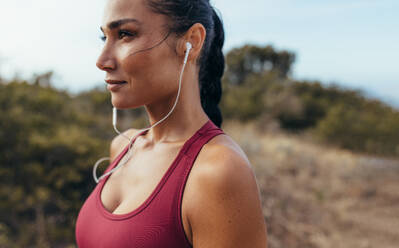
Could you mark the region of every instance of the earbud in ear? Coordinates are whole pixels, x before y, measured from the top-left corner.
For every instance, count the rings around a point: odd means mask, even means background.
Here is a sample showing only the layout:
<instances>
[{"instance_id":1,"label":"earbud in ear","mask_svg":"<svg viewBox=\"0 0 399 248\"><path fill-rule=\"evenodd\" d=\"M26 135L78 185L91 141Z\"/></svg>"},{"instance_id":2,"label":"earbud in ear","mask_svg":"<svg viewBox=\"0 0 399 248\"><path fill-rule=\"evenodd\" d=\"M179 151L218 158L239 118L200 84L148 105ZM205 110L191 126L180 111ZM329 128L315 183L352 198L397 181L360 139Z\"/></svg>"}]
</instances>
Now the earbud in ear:
<instances>
[{"instance_id":1,"label":"earbud in ear","mask_svg":"<svg viewBox=\"0 0 399 248\"><path fill-rule=\"evenodd\" d=\"M186 46L187 50L191 50L192 48L192 44L190 42L186 42Z\"/></svg>"},{"instance_id":2,"label":"earbud in ear","mask_svg":"<svg viewBox=\"0 0 399 248\"><path fill-rule=\"evenodd\" d=\"M192 44L190 42L186 42L186 47L187 49L185 53L184 64L188 63L187 62L189 53L192 48Z\"/></svg>"}]
</instances>

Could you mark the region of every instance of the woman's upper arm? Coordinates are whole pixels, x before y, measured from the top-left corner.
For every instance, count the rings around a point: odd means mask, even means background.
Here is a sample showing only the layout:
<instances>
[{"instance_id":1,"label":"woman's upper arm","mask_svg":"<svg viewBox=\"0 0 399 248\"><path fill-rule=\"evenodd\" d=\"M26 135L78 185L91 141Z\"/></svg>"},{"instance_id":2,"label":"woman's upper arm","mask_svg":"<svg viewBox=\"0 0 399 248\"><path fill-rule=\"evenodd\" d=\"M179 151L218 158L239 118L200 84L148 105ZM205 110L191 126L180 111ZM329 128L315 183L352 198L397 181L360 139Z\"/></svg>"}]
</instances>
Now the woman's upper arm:
<instances>
[{"instance_id":1,"label":"woman's upper arm","mask_svg":"<svg viewBox=\"0 0 399 248\"><path fill-rule=\"evenodd\" d=\"M195 178L195 183L198 187L196 191L192 206L196 206L189 212L189 220L192 231L193 248L267 248L267 235L266 226L263 215L259 191L254 173L247 160L237 153L227 148L222 148L215 152L214 159L208 160L206 166L201 165L201 171Z\"/></svg>"}]
</instances>

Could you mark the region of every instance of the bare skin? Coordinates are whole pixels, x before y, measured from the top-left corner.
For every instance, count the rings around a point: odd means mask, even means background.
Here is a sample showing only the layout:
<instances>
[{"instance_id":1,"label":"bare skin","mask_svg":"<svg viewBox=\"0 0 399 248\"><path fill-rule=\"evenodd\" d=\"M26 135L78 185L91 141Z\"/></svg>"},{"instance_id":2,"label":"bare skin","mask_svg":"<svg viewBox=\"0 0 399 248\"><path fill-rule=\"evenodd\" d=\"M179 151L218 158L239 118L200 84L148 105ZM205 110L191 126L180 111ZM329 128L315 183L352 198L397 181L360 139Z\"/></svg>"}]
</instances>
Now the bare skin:
<instances>
[{"instance_id":1,"label":"bare skin","mask_svg":"<svg viewBox=\"0 0 399 248\"><path fill-rule=\"evenodd\" d=\"M147 6L144 0L109 0L104 15L102 29L106 38L103 50L97 61L97 66L106 72L106 79L124 81L128 82L123 87L111 92L113 106L119 109L137 108L144 105L151 124L155 123L164 117L171 109L177 96L179 75L185 54L185 42L189 41L193 45L183 77L182 86L177 106L167 119L148 131L146 135L139 136L132 147L134 156L122 167L112 174L104 186L101 196L101 200L108 211L115 214L124 214L132 211L141 205L149 196L161 179L186 140L209 119L201 106L200 99L198 77L199 69L195 62L199 57L206 35L205 27L198 23L193 25L182 38L172 34L162 43L168 32L165 26L169 21L166 16L153 13ZM262 212L259 191L251 165L242 149L227 135L218 135L208 142L201 150L186 183L182 204L182 217L185 234L194 248L232 247L266 248L266 227ZM129 142L119 135L111 142L110 155L112 161ZM141 22L127 22L111 29L109 23L119 20L133 18ZM130 129L123 134L132 137L137 134L137 129ZM155 48L141 52L136 52L154 46L159 43Z\"/></svg>"}]
</instances>

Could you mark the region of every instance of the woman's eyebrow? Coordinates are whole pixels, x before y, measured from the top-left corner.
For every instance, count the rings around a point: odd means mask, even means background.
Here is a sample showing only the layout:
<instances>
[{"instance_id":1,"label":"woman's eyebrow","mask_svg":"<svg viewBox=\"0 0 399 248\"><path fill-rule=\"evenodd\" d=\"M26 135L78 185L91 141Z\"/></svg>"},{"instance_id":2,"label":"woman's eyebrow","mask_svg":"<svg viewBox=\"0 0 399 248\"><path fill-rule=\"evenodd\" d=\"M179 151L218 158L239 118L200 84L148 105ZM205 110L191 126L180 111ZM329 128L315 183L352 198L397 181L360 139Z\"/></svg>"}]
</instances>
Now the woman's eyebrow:
<instances>
[{"instance_id":1,"label":"woman's eyebrow","mask_svg":"<svg viewBox=\"0 0 399 248\"><path fill-rule=\"evenodd\" d=\"M124 18L126 19L122 19L110 22L107 26L109 30L110 28L111 30L117 28L122 25L126 23L133 22L138 23L136 24L141 24L141 22L136 19L130 18ZM103 31L103 29L100 25L100 30Z\"/></svg>"}]
</instances>

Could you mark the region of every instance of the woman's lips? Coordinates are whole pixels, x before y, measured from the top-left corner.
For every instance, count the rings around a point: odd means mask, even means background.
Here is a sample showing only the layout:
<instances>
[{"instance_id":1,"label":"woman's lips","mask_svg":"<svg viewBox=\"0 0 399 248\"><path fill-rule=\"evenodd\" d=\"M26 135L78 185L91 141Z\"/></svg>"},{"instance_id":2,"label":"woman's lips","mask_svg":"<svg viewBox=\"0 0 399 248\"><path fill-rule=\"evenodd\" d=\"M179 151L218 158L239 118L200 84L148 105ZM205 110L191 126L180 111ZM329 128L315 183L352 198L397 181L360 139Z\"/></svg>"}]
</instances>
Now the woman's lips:
<instances>
[{"instance_id":1,"label":"woman's lips","mask_svg":"<svg viewBox=\"0 0 399 248\"><path fill-rule=\"evenodd\" d=\"M126 85L128 83L124 82L126 83L109 84L107 85L107 89L110 91L114 91L112 92L116 91Z\"/></svg>"},{"instance_id":2,"label":"woman's lips","mask_svg":"<svg viewBox=\"0 0 399 248\"><path fill-rule=\"evenodd\" d=\"M122 87L126 84L128 83L126 81L112 80L104 80L106 81L108 85L107 84L107 89L110 91L116 91Z\"/></svg>"}]
</instances>

